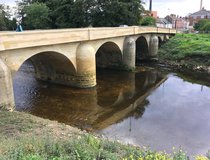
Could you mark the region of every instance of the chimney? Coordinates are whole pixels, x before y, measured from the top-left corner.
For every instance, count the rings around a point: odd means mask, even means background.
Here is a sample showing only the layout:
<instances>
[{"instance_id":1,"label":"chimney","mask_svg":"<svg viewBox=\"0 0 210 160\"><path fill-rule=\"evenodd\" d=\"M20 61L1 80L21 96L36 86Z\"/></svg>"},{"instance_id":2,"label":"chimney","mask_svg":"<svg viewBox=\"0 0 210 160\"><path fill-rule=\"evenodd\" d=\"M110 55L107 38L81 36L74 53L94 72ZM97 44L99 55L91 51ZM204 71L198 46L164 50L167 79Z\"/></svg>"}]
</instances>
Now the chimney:
<instances>
[{"instance_id":1,"label":"chimney","mask_svg":"<svg viewBox=\"0 0 210 160\"><path fill-rule=\"evenodd\" d=\"M150 0L150 4L149 9L151 13L152 10L152 0Z\"/></svg>"},{"instance_id":2,"label":"chimney","mask_svg":"<svg viewBox=\"0 0 210 160\"><path fill-rule=\"evenodd\" d=\"M201 0L200 3L200 10L202 10L203 6L202 8L202 4L203 0Z\"/></svg>"}]
</instances>

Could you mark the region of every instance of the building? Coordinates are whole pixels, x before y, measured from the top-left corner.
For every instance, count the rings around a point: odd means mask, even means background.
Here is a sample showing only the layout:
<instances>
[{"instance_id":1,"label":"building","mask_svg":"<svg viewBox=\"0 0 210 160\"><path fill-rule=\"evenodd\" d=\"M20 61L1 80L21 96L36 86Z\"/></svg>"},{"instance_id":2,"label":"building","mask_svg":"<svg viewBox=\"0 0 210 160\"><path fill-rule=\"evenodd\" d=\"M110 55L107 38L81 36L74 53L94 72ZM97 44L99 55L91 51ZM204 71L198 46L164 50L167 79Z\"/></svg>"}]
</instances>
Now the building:
<instances>
[{"instance_id":1,"label":"building","mask_svg":"<svg viewBox=\"0 0 210 160\"><path fill-rule=\"evenodd\" d=\"M156 26L162 28L172 28L172 23L171 23L164 18L156 18Z\"/></svg>"},{"instance_id":2,"label":"building","mask_svg":"<svg viewBox=\"0 0 210 160\"><path fill-rule=\"evenodd\" d=\"M184 31L189 29L189 19L186 17L181 17L174 14L172 14L165 17L165 18L168 22L172 24L172 28L174 28L181 31Z\"/></svg>"},{"instance_id":3,"label":"building","mask_svg":"<svg viewBox=\"0 0 210 160\"><path fill-rule=\"evenodd\" d=\"M196 12L189 15L189 24L190 26L194 26L196 22L197 23L199 20L204 19L210 19L210 11L207 10L203 8L202 9Z\"/></svg>"},{"instance_id":4,"label":"building","mask_svg":"<svg viewBox=\"0 0 210 160\"><path fill-rule=\"evenodd\" d=\"M157 11L151 11L151 16L156 19L158 16L157 15Z\"/></svg>"}]
</instances>

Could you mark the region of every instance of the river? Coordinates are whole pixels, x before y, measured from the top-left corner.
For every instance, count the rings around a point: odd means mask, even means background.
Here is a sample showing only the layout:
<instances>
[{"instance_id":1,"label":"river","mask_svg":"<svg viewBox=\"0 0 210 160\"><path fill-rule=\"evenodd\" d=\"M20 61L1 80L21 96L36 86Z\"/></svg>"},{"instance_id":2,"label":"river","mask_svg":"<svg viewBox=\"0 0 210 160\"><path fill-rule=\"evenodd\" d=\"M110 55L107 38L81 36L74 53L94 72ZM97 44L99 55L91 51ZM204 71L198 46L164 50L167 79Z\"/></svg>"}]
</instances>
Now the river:
<instances>
[{"instance_id":1,"label":"river","mask_svg":"<svg viewBox=\"0 0 210 160\"><path fill-rule=\"evenodd\" d=\"M135 72L129 72L97 69L97 86L89 89L79 89L37 81L34 77L34 71L33 67L30 63L26 62L22 66L13 79L16 108L16 110L27 112L34 115L45 118L58 121L67 124L99 134L111 139L119 140L125 143L133 144L141 146L145 146L157 151L164 150L171 153L173 147L178 148L181 146L186 151L188 155L205 154L210 148L210 87L207 86L210 80L207 76L183 73L182 74L171 72L173 71L162 69L155 69L151 67L137 67ZM200 85L197 76L204 84Z\"/></svg>"}]
</instances>

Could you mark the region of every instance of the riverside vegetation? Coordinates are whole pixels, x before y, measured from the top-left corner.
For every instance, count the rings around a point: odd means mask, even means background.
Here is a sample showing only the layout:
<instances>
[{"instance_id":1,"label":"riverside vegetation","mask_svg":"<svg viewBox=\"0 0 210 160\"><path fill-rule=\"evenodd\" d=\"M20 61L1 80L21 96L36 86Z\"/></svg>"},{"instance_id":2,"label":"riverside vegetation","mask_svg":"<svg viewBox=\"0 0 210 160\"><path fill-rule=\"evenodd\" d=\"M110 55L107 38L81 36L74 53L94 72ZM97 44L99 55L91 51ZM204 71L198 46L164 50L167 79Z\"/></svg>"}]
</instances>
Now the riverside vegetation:
<instances>
[{"instance_id":1,"label":"riverside vegetation","mask_svg":"<svg viewBox=\"0 0 210 160\"><path fill-rule=\"evenodd\" d=\"M176 68L178 69L187 69L210 73L210 35L208 34L178 34L173 37L166 43L162 45L160 49L158 54L159 58L159 62L167 64L178 67Z\"/></svg>"},{"instance_id":2,"label":"riverside vegetation","mask_svg":"<svg viewBox=\"0 0 210 160\"><path fill-rule=\"evenodd\" d=\"M127 160L185 160L190 159L181 148L171 154L168 154L164 152L160 152L152 151L146 148L140 148L135 146L127 145L122 144L116 141L110 141L104 138L97 137L86 132L54 121L47 120L33 116L29 114L20 112L5 112L1 111L0 114L1 119L0 124L0 160L71 160L103 160L107 159L112 160L116 160L120 159ZM195 159L200 160L206 160L210 159L210 152L205 156L195 156Z\"/></svg>"},{"instance_id":3,"label":"riverside vegetation","mask_svg":"<svg viewBox=\"0 0 210 160\"><path fill-rule=\"evenodd\" d=\"M121 159L126 160L188 160L189 158L185 152L181 148L174 150L171 154L163 152L159 152L153 151L148 148L141 148L134 146L126 145L116 141L110 141L105 138L91 134L61 123L40 118L26 113L18 112L8 112L0 111L0 160L75 160L100 160L104 159L115 160ZM210 44L209 35L187 34L179 34L169 39L171 40L164 44L159 53L160 57L159 56L160 61L166 61L168 64L175 65L182 68L188 68L203 71L209 71L210 61L209 59L210 55ZM210 151L205 155L199 155L192 157L197 160L210 160Z\"/></svg>"}]
</instances>

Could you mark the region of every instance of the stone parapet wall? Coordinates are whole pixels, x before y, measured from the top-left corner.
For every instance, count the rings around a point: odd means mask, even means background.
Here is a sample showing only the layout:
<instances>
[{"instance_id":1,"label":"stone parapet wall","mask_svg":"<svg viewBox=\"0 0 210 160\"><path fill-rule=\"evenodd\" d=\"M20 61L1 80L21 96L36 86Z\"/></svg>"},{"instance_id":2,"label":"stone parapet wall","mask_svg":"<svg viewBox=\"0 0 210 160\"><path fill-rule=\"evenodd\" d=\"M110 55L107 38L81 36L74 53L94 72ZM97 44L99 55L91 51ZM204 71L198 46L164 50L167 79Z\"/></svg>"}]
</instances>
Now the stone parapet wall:
<instances>
[{"instance_id":1,"label":"stone parapet wall","mask_svg":"<svg viewBox=\"0 0 210 160\"><path fill-rule=\"evenodd\" d=\"M124 36L135 35L145 33L152 33L175 34L177 30L165 28L149 27L130 26L128 27L107 27L95 28L73 29L56 29L52 30L26 31L20 33L14 32L0 32L0 51L8 50L13 49L23 48L39 46L58 44L68 43L72 42L98 40L98 39L111 38Z\"/></svg>"}]
</instances>

